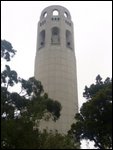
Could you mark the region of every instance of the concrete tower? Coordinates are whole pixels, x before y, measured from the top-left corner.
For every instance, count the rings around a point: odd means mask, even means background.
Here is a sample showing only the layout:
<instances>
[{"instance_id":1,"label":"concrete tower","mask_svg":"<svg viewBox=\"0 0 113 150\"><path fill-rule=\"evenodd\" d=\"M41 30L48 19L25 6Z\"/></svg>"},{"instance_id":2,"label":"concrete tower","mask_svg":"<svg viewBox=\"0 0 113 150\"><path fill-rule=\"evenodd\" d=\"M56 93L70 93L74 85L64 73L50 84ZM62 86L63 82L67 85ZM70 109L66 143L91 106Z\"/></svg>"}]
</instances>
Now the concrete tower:
<instances>
[{"instance_id":1,"label":"concrete tower","mask_svg":"<svg viewBox=\"0 0 113 150\"><path fill-rule=\"evenodd\" d=\"M44 91L48 93L49 97L60 102L62 106L62 109L60 118L56 123L51 121L47 122L45 121L41 121L41 123L40 128L44 129L45 128L51 130L57 129L60 133L65 133L69 130L71 125L74 121L74 116L76 115L74 114L78 112L78 106L77 85L76 60L75 58L74 45L73 24L71 20L71 16L68 10L65 8L61 6L57 5L53 5L46 8L42 11L38 25L37 41L37 45L35 63L35 77L36 79L41 81L44 88Z\"/></svg>"}]
</instances>

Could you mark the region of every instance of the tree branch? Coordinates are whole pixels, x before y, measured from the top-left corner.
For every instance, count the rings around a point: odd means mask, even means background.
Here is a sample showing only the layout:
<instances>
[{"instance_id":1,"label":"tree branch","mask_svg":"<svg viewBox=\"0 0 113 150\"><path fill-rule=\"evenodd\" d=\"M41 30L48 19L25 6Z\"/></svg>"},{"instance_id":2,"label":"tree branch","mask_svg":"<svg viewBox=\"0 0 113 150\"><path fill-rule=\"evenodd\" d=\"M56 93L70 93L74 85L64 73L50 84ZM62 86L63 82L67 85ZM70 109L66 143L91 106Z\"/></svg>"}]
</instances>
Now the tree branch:
<instances>
[{"instance_id":1,"label":"tree branch","mask_svg":"<svg viewBox=\"0 0 113 150\"><path fill-rule=\"evenodd\" d=\"M98 143L97 141L94 137L93 139L94 141L98 147L98 148L103 149L107 149L105 147L100 144L99 145L99 141Z\"/></svg>"}]
</instances>

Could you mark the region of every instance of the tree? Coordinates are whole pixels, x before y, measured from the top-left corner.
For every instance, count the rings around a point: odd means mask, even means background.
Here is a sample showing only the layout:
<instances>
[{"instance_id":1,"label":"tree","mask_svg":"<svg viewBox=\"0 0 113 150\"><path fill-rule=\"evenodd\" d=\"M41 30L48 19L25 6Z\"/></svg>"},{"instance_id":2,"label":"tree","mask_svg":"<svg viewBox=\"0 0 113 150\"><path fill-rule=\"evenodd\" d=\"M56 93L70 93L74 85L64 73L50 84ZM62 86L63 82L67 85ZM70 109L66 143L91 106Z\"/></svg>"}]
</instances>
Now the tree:
<instances>
[{"instance_id":1,"label":"tree","mask_svg":"<svg viewBox=\"0 0 113 150\"><path fill-rule=\"evenodd\" d=\"M10 61L13 56L15 55L16 51L17 50L14 50L11 43L5 40L1 40L1 57L5 59L6 61Z\"/></svg>"},{"instance_id":2,"label":"tree","mask_svg":"<svg viewBox=\"0 0 113 150\"><path fill-rule=\"evenodd\" d=\"M62 135L60 134L56 131L57 132L52 132L52 130L49 134L46 130L43 132L44 133L40 135L40 140L39 138L40 142L40 148L38 149L78 149L79 147L79 145L75 144L74 141L70 136L66 135Z\"/></svg>"},{"instance_id":3,"label":"tree","mask_svg":"<svg viewBox=\"0 0 113 150\"><path fill-rule=\"evenodd\" d=\"M18 142L16 137L12 133L16 135L21 133L26 134L26 128L30 128L28 129L33 137L33 126L35 126L35 119L40 120L44 114L46 112L50 112L55 120L56 120L60 117L60 113L61 107L60 103L56 101L54 101L47 97L46 99L44 96L44 92L43 87L40 81L38 81L33 77L32 77L27 80L25 80L21 78L19 78L17 72L13 70L7 65L6 64L6 68L1 73L1 110L2 134L2 148L14 148ZM14 56L16 51L13 48L11 43L5 40L1 40L1 57L7 61L10 61L13 56ZM11 87L18 83L22 84L21 85L21 91L20 93L14 92L11 93L8 89L9 85ZM50 107L53 107L57 109L54 109L54 110ZM18 136L18 140L22 142L19 138ZM19 131L17 128L15 127L19 127ZM17 149L20 146L18 145ZM15 137L15 139L12 138Z\"/></svg>"},{"instance_id":4,"label":"tree","mask_svg":"<svg viewBox=\"0 0 113 150\"><path fill-rule=\"evenodd\" d=\"M90 139L88 140L94 141L96 147L97 147L100 149L107 149L112 148L112 81L110 78L106 78L104 82L102 82L102 79L99 74L96 78L96 84L92 84L89 88L86 86L85 87L85 91L83 94L83 95L87 100L87 102L83 104L80 110L80 113L76 114L75 118L76 120L76 124L73 124L71 127L71 131L70 129L69 133L74 135L77 140L86 139Z\"/></svg>"},{"instance_id":5,"label":"tree","mask_svg":"<svg viewBox=\"0 0 113 150\"><path fill-rule=\"evenodd\" d=\"M7 65L6 64L6 68L1 73L1 148L4 149L40 149L47 148L45 149L59 148L57 149L64 148L69 148L73 149L75 148L75 144L74 143L70 137L61 135L57 133L47 133L46 131L42 132L39 131L38 127L38 123L40 119L44 118L45 114L50 113L50 117L52 117L53 121L58 121L56 120L60 117L61 105L58 101L53 100L48 97L47 93L44 93L44 90L42 85L40 81L38 81L33 77L32 77L27 80L24 79L19 77L18 76L17 72L13 70ZM1 43L1 57L7 61L10 61L12 56L14 56L16 51L13 48L10 42L6 41L7 40L2 40ZM19 93L15 92L10 92L8 87L12 87L19 82L21 86L21 90Z\"/></svg>"}]
</instances>

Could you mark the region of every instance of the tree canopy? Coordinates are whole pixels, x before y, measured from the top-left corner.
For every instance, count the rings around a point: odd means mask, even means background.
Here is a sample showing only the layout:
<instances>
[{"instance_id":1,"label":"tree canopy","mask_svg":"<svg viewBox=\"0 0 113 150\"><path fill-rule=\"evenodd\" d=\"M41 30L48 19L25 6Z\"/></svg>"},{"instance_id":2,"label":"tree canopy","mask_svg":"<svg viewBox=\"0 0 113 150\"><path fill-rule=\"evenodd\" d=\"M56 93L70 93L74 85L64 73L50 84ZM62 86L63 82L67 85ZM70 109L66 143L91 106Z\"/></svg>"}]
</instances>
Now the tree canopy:
<instances>
[{"instance_id":1,"label":"tree canopy","mask_svg":"<svg viewBox=\"0 0 113 150\"><path fill-rule=\"evenodd\" d=\"M15 55L16 51L15 49L14 51L12 44L9 42L5 40L1 40L1 57L5 59L6 61L10 61L13 56Z\"/></svg>"},{"instance_id":2,"label":"tree canopy","mask_svg":"<svg viewBox=\"0 0 113 150\"><path fill-rule=\"evenodd\" d=\"M58 101L50 99L47 93L44 93L44 90L42 85L40 81L38 81L33 77L31 77L27 80L20 78L15 70L11 70L10 66L6 65L4 70L1 73L1 148L4 149L54 149L52 148L59 149L69 149L67 148L75 149L76 147L72 139L66 135L64 136L56 132L56 133L50 132L52 133L47 133L47 131L41 132L39 131L38 127L38 123L42 117L43 119L45 114L50 113L53 119L53 121L58 121L56 120L60 118L61 105ZM8 62L9 62L16 52L13 48L11 43L5 40L1 40L1 57L7 61ZM13 87L14 85L19 83L21 87L21 91L19 93L15 92L10 92L9 87Z\"/></svg>"},{"instance_id":3,"label":"tree canopy","mask_svg":"<svg viewBox=\"0 0 113 150\"><path fill-rule=\"evenodd\" d=\"M90 87L85 86L85 90L83 94L83 95L87 100L87 102L83 104L80 110L80 113L76 114L75 118L76 120L76 124L73 124L69 133L74 135L74 137L78 140L84 139L88 139L92 141L94 141L96 147L100 149L107 149L112 148L112 80L108 77L107 77L104 82L99 74L96 78L96 82L95 84L91 84Z\"/></svg>"}]
</instances>

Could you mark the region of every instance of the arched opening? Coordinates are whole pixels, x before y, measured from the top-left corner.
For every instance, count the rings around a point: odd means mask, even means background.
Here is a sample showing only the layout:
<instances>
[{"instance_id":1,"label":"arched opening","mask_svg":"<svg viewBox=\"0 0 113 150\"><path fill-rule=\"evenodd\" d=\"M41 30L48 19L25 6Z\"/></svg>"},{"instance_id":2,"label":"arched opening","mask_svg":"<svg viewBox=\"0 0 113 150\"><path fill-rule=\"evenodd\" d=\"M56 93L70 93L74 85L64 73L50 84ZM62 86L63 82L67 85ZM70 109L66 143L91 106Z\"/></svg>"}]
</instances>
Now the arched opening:
<instances>
[{"instance_id":1,"label":"arched opening","mask_svg":"<svg viewBox=\"0 0 113 150\"><path fill-rule=\"evenodd\" d=\"M73 49L72 48L72 35L70 31L68 30L66 30L66 47Z\"/></svg>"},{"instance_id":2,"label":"arched opening","mask_svg":"<svg viewBox=\"0 0 113 150\"><path fill-rule=\"evenodd\" d=\"M68 13L66 12L65 11L64 15L67 19L68 16Z\"/></svg>"},{"instance_id":3,"label":"arched opening","mask_svg":"<svg viewBox=\"0 0 113 150\"><path fill-rule=\"evenodd\" d=\"M58 10L53 10L53 16L58 16L59 14Z\"/></svg>"},{"instance_id":4,"label":"arched opening","mask_svg":"<svg viewBox=\"0 0 113 150\"><path fill-rule=\"evenodd\" d=\"M54 44L59 44L60 42L60 31L58 27L53 27L51 31L51 43Z\"/></svg>"},{"instance_id":5,"label":"arched opening","mask_svg":"<svg viewBox=\"0 0 113 150\"><path fill-rule=\"evenodd\" d=\"M45 30L43 30L40 32L39 39L39 48L41 48L45 46Z\"/></svg>"},{"instance_id":6,"label":"arched opening","mask_svg":"<svg viewBox=\"0 0 113 150\"><path fill-rule=\"evenodd\" d=\"M47 16L47 12L44 12L43 17L46 18Z\"/></svg>"}]
</instances>

